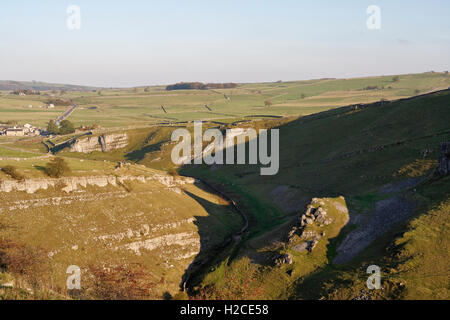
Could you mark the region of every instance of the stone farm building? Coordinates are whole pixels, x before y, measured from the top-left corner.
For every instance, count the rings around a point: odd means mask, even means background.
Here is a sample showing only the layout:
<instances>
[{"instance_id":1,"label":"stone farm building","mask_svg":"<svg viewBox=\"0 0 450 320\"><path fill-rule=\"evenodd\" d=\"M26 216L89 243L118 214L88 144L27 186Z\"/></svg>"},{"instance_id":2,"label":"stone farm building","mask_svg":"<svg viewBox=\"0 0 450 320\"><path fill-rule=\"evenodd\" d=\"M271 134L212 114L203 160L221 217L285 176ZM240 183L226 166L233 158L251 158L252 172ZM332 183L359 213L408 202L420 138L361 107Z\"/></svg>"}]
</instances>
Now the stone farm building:
<instances>
[{"instance_id":1,"label":"stone farm building","mask_svg":"<svg viewBox=\"0 0 450 320\"><path fill-rule=\"evenodd\" d=\"M22 136L35 135L39 135L41 131L37 128L29 124L27 124L22 127L15 127L17 126L12 127L1 125L0 126L0 135L11 136Z\"/></svg>"},{"instance_id":2,"label":"stone farm building","mask_svg":"<svg viewBox=\"0 0 450 320\"><path fill-rule=\"evenodd\" d=\"M25 134L25 129L23 128L19 128L13 127L15 128L9 128L4 131L4 134L7 136L24 136Z\"/></svg>"}]
</instances>

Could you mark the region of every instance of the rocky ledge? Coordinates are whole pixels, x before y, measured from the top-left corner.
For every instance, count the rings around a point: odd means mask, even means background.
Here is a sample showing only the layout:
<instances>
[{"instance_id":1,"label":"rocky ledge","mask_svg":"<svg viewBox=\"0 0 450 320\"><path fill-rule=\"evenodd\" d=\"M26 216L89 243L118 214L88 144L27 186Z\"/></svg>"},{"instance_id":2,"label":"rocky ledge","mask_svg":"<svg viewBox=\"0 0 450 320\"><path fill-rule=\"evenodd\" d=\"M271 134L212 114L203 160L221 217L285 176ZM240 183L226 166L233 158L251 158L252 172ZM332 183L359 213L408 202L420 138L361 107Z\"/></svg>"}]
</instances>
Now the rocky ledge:
<instances>
[{"instance_id":1,"label":"rocky ledge","mask_svg":"<svg viewBox=\"0 0 450 320\"><path fill-rule=\"evenodd\" d=\"M151 176L98 176L76 177L67 177L55 179L49 178L26 179L22 181L10 180L4 180L0 181L0 192L23 191L32 194L39 190L46 190L51 187L59 188L66 193L72 192L78 190L80 187L85 188L89 186L105 187L109 185L116 186L123 184L126 181L136 181L145 182L151 180L155 180L176 192L178 190L175 187L188 183L194 183L196 179L184 177L176 177L168 175L159 174L155 174Z\"/></svg>"},{"instance_id":2,"label":"rocky ledge","mask_svg":"<svg viewBox=\"0 0 450 320\"><path fill-rule=\"evenodd\" d=\"M298 241L298 237L303 241L299 244L295 245L292 249L297 252L301 252L306 250L310 252L315 248L321 238L325 236L325 232L318 232L312 228L308 228L308 226L319 228L332 223L333 219L328 214L326 210L321 206L318 199L313 199L312 203L308 205L305 213L301 215L301 217L297 225L292 228L288 235L288 243L292 244ZM319 203L318 208L314 207L315 203Z\"/></svg>"},{"instance_id":3,"label":"rocky ledge","mask_svg":"<svg viewBox=\"0 0 450 320\"><path fill-rule=\"evenodd\" d=\"M82 139L76 139L70 146L70 152L90 153L95 151L108 152L112 150L124 148L128 145L128 137L126 133L122 133L120 134L104 134L97 137L90 137Z\"/></svg>"}]
</instances>

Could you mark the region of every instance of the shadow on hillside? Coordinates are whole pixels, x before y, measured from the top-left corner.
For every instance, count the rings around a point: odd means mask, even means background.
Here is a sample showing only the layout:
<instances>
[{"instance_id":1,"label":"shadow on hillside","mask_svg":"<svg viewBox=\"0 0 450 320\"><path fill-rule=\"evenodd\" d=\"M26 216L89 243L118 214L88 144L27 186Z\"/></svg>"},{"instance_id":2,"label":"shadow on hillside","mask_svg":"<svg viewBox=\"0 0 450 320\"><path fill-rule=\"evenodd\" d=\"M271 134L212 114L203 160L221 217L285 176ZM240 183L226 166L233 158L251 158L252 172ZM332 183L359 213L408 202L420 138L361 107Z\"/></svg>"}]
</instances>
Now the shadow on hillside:
<instances>
[{"instance_id":1,"label":"shadow on hillside","mask_svg":"<svg viewBox=\"0 0 450 320\"><path fill-rule=\"evenodd\" d=\"M157 143L149 145L137 150L135 150L125 155L126 160L136 162L138 162L144 159L148 153L151 153L156 151L160 151L163 144L167 143L167 141L162 141Z\"/></svg>"},{"instance_id":2,"label":"shadow on hillside","mask_svg":"<svg viewBox=\"0 0 450 320\"><path fill-rule=\"evenodd\" d=\"M230 205L220 205L213 203L185 190L186 195L190 196L208 212L209 216L195 216L194 224L197 226L200 239L200 250L192 262L185 271L180 286L182 290L191 288L197 283L201 282L205 274L204 269L211 267L211 262L220 262L220 254L223 253L232 242L232 229L227 229L225 233L223 230L224 226L220 221L224 219L219 216L230 213L224 213L225 210L230 210ZM202 183L194 183L199 188L210 193L215 193Z\"/></svg>"},{"instance_id":3,"label":"shadow on hillside","mask_svg":"<svg viewBox=\"0 0 450 320\"><path fill-rule=\"evenodd\" d=\"M342 195L348 200L352 197L378 193L380 189L388 183L400 180L394 173L414 162L424 148L432 149L437 147L442 139L449 134L447 125L441 120L447 118L444 109L438 107L445 104L450 96L450 91L428 95L430 100L424 101L417 97L390 102L378 102L346 106L303 117L275 128L280 129L280 162L279 173L274 176L259 176L260 165L225 165L212 167L206 166L188 166L181 168L180 172L187 175L200 176L207 182L226 182L235 193L231 195L234 201L241 202L248 195L239 193L251 189L252 193L262 192L259 196L252 199L244 210L249 217L258 212L258 220L255 225L250 222L249 234L254 231L253 235L271 230L256 224L267 218L261 214L271 191L280 186L286 186L309 198L336 197ZM322 292L321 286L337 276L348 268L352 270L366 262L385 255L386 245L395 238L394 234L379 236L375 242L380 243L380 248L368 248L367 253L356 257L351 264L340 266L329 265L302 279L296 294L298 298L318 299ZM329 261L333 260L336 248L342 238L329 239L332 250L327 250L327 257ZM199 221L199 233L203 236L204 221ZM414 125L405 128L405 116ZM349 225L340 232L345 234L351 231ZM426 113L418 115L415 111L420 109ZM411 217L407 217L402 223L403 227ZM269 222L284 216L274 216ZM422 109L422 103L431 108ZM205 200L195 199L200 203ZM442 193L442 189L435 193Z\"/></svg>"}]
</instances>

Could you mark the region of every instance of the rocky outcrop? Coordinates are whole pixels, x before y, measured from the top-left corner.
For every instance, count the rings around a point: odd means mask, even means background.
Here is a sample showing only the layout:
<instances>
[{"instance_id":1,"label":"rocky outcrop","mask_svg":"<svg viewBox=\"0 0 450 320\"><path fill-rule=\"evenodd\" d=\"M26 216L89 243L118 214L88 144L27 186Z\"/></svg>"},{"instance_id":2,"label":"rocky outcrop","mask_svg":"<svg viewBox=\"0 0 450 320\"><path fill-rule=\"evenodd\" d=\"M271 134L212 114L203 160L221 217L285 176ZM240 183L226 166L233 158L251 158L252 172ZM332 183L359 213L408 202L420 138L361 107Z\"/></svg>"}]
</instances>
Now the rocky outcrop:
<instances>
[{"instance_id":1,"label":"rocky outcrop","mask_svg":"<svg viewBox=\"0 0 450 320\"><path fill-rule=\"evenodd\" d=\"M128 137L126 133L120 134L104 134L97 137L90 137L82 139L76 139L70 146L70 152L90 153L95 151L108 152L114 150L123 148L128 145Z\"/></svg>"},{"instance_id":2,"label":"rocky outcrop","mask_svg":"<svg viewBox=\"0 0 450 320\"><path fill-rule=\"evenodd\" d=\"M301 216L296 225L294 225L288 234L288 240L287 238L288 245L292 246L292 250L299 252L307 251L312 252L322 238L326 235L324 231L316 231L320 228L330 225L334 220L328 213L324 206L325 206L324 200L314 198L307 207L305 212ZM346 207L341 208L341 205L337 202L333 202L334 207L340 214L349 215Z\"/></svg>"},{"instance_id":3,"label":"rocky outcrop","mask_svg":"<svg viewBox=\"0 0 450 320\"><path fill-rule=\"evenodd\" d=\"M109 185L116 186L121 185L126 181L136 181L145 182L151 180L155 180L167 187L168 189L177 193L181 192L175 187L189 183L194 183L196 179L184 177L176 177L168 175L159 174L155 174L151 176L99 176L77 177L67 177L55 179L47 178L26 179L22 181L10 180L4 180L0 181L0 192L23 191L32 194L39 190L46 190L52 187L58 188L67 193L78 190L80 187L85 188L89 186L105 187Z\"/></svg>"},{"instance_id":4,"label":"rocky outcrop","mask_svg":"<svg viewBox=\"0 0 450 320\"><path fill-rule=\"evenodd\" d=\"M122 133L124 134L115 134L103 135L99 136L98 140L101 147L101 151L104 152L108 152L112 150L124 148L128 145L128 137L126 133Z\"/></svg>"},{"instance_id":5,"label":"rocky outcrop","mask_svg":"<svg viewBox=\"0 0 450 320\"><path fill-rule=\"evenodd\" d=\"M446 176L450 174L450 142L445 142L441 143L440 148L439 162L437 170L438 174L442 176Z\"/></svg>"},{"instance_id":6,"label":"rocky outcrop","mask_svg":"<svg viewBox=\"0 0 450 320\"><path fill-rule=\"evenodd\" d=\"M280 266L284 264L288 264L289 265L293 263L293 258L291 254L281 254L276 258L275 263L276 265Z\"/></svg>"},{"instance_id":7,"label":"rocky outcrop","mask_svg":"<svg viewBox=\"0 0 450 320\"><path fill-rule=\"evenodd\" d=\"M136 255L141 255L141 250L147 250L151 251L161 247L176 246L189 246L193 247L194 251L194 255L199 253L200 247L200 240L195 233L185 232L181 233L165 235L154 238L134 242L124 245L123 248L134 251Z\"/></svg>"},{"instance_id":8,"label":"rocky outcrop","mask_svg":"<svg viewBox=\"0 0 450 320\"><path fill-rule=\"evenodd\" d=\"M89 138L80 139L76 139L70 146L70 150L71 152L90 153L94 151L102 150L99 147L98 137L87 137Z\"/></svg>"}]
</instances>

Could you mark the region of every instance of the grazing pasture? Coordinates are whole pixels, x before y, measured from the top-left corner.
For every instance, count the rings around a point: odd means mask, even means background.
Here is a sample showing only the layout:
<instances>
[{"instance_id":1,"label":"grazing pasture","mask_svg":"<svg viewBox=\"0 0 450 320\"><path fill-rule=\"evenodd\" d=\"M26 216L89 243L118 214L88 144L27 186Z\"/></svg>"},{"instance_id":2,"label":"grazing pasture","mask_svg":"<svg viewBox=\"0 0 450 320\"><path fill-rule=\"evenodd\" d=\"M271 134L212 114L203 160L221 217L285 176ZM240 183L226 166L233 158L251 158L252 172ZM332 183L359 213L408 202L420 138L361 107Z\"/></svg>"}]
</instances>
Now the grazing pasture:
<instances>
[{"instance_id":1,"label":"grazing pasture","mask_svg":"<svg viewBox=\"0 0 450 320\"><path fill-rule=\"evenodd\" d=\"M97 124L106 128L125 127L129 128L146 126L150 124L199 120L218 120L223 121L255 115L262 116L274 115L285 116L295 116L312 114L340 106L377 101L384 99L390 100L407 97L450 87L450 78L446 73L428 72L429 73L400 75L398 81L393 81L394 76L386 76L348 79L326 79L269 83L239 84L237 88L229 89L199 90L183 90L167 91L161 86L135 88L121 89L102 89L87 91L69 91L55 94L57 99L72 100L79 106L69 118L76 126ZM18 96L3 92L0 96L0 121L15 120L22 124L29 122L42 127L51 119L55 119L70 107L57 106L53 109L40 108L50 98L43 95L50 92L44 92L39 96ZM273 103L269 106L264 106L267 100ZM206 104L211 110L206 109Z\"/></svg>"}]
</instances>

